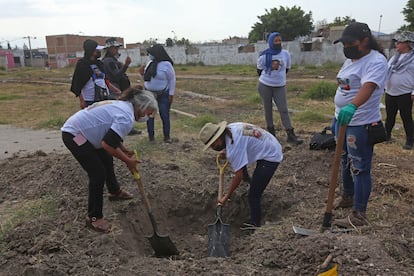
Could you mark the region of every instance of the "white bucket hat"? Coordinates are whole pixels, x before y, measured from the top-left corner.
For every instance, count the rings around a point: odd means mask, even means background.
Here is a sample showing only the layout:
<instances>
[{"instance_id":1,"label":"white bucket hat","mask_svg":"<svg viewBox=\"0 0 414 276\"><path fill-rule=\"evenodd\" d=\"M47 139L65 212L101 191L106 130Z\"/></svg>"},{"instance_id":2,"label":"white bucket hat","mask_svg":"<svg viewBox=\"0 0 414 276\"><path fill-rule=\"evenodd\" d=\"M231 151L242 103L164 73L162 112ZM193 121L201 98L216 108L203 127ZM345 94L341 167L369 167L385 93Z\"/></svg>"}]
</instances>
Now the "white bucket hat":
<instances>
[{"instance_id":1,"label":"white bucket hat","mask_svg":"<svg viewBox=\"0 0 414 276\"><path fill-rule=\"evenodd\" d=\"M117 42L116 38L113 37L108 39L105 42L105 49L109 48L110 47L119 47L123 46L123 45Z\"/></svg>"},{"instance_id":2,"label":"white bucket hat","mask_svg":"<svg viewBox=\"0 0 414 276\"><path fill-rule=\"evenodd\" d=\"M205 144L203 151L207 150L221 135L224 131L227 125L227 121L223 121L217 124L211 123L206 123L200 131L199 136L200 140Z\"/></svg>"}]
</instances>

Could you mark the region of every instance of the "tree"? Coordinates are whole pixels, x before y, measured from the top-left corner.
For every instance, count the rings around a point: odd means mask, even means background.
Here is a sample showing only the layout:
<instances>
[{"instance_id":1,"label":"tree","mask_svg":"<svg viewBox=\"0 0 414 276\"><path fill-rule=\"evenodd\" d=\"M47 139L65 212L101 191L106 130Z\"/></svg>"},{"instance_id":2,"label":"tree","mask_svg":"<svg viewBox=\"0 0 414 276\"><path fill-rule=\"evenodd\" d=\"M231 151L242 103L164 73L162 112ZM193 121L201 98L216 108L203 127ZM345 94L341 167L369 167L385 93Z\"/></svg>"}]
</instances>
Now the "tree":
<instances>
[{"instance_id":1,"label":"tree","mask_svg":"<svg viewBox=\"0 0 414 276\"><path fill-rule=\"evenodd\" d=\"M410 31L414 31L414 0L409 0L406 5L406 6L401 13L404 15L406 23L407 21L408 23L408 25L404 25L401 27L400 27L398 31L403 31L405 30Z\"/></svg>"},{"instance_id":2,"label":"tree","mask_svg":"<svg viewBox=\"0 0 414 276\"><path fill-rule=\"evenodd\" d=\"M269 12L266 8L266 12L264 15L258 16L259 22L255 23L248 36L250 42L254 43L259 40L266 40L269 33L276 31L280 33L285 41L293 40L297 37L307 35L313 30L313 26L312 11L307 14L299 7L294 6L291 8L279 6L281 7L278 9L273 7Z\"/></svg>"},{"instance_id":3,"label":"tree","mask_svg":"<svg viewBox=\"0 0 414 276\"><path fill-rule=\"evenodd\" d=\"M167 38L166 41L166 46L168 47L172 47L173 45L173 39L169 38Z\"/></svg>"},{"instance_id":4,"label":"tree","mask_svg":"<svg viewBox=\"0 0 414 276\"><path fill-rule=\"evenodd\" d=\"M348 25L353 22L356 22L356 20L351 18L350 16L347 16L343 17L335 17L333 23L329 23L328 26L344 26Z\"/></svg>"}]
</instances>

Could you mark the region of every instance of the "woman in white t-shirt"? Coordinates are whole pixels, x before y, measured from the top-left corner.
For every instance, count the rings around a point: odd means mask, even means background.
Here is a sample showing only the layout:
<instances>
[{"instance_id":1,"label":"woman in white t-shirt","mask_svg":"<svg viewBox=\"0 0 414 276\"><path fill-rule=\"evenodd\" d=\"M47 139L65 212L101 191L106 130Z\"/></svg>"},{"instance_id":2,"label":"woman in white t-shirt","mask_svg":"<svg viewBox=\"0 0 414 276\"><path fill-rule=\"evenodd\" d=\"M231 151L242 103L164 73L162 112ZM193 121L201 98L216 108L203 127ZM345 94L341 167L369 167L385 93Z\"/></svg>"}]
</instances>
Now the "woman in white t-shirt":
<instances>
[{"instance_id":1,"label":"woman in white t-shirt","mask_svg":"<svg viewBox=\"0 0 414 276\"><path fill-rule=\"evenodd\" d=\"M257 71L259 75L258 86L258 90L263 102L266 123L268 131L275 136L275 130L273 116L273 102L275 103L280 115L282 124L286 131L287 135L287 142L299 145L303 143L303 141L297 137L292 126L288 111L286 89L286 76L288 71L291 67L291 57L289 52L282 48L282 38L279 32L272 32L268 38L268 48L261 52L257 60Z\"/></svg>"},{"instance_id":2,"label":"woman in white t-shirt","mask_svg":"<svg viewBox=\"0 0 414 276\"><path fill-rule=\"evenodd\" d=\"M340 208L353 207L353 211L346 219L338 219L333 222L337 225L347 227L351 225L360 226L369 224L366 215L366 211L372 185L371 172L374 144L369 140L368 125L382 125L380 107L381 100L384 90L387 73L387 61L385 56L373 36L367 24L355 22L345 28L340 39L333 43L342 42L344 54L347 58L337 75L338 86L334 100L335 104L336 134L340 125L347 126L341 164L342 188L342 195L334 201L334 208Z\"/></svg>"},{"instance_id":3,"label":"woman in white t-shirt","mask_svg":"<svg viewBox=\"0 0 414 276\"><path fill-rule=\"evenodd\" d=\"M118 100L110 100L98 102L86 108L79 111L73 115L66 121L61 129L62 133L62 138L65 145L87 173L89 178L88 215L86 221L87 225L93 229L100 232L109 232L111 228L111 224L104 219L102 210L103 206L103 192L105 181L109 194L109 200L125 200L133 198L131 193L121 189L117 181L113 181L115 177L113 162L113 156L123 161L132 173L136 170L137 161L134 156L133 152L126 149L122 143L123 139L131 130L135 121L142 121L150 115L157 111L157 104L156 100L151 92L131 89L125 91L123 96Z\"/></svg>"},{"instance_id":4,"label":"woman in white t-shirt","mask_svg":"<svg viewBox=\"0 0 414 276\"><path fill-rule=\"evenodd\" d=\"M248 198L250 209L250 220L247 222L248 226L260 227L261 223L261 198L264 191L271 179L283 157L281 145L275 137L270 133L257 126L251 124L238 122L228 124L224 121L218 124L208 123L201 129L199 137L205 145L204 150L211 148L216 151L220 151L221 158L227 158L235 174L227 193L219 199L219 203L224 204L238 186L243 178L243 168L247 165L257 163L251 179Z\"/></svg>"},{"instance_id":5,"label":"woman in white t-shirt","mask_svg":"<svg viewBox=\"0 0 414 276\"><path fill-rule=\"evenodd\" d=\"M406 142L402 148L409 150L413 148L414 136L414 131L412 113L412 109L414 97L414 32L404 31L394 37L397 52L388 62L389 67L385 98L386 111L387 115L385 123L385 127L387 132L387 141L391 140L391 132L395 124L396 113L399 111L403 124L406 136Z\"/></svg>"}]
</instances>

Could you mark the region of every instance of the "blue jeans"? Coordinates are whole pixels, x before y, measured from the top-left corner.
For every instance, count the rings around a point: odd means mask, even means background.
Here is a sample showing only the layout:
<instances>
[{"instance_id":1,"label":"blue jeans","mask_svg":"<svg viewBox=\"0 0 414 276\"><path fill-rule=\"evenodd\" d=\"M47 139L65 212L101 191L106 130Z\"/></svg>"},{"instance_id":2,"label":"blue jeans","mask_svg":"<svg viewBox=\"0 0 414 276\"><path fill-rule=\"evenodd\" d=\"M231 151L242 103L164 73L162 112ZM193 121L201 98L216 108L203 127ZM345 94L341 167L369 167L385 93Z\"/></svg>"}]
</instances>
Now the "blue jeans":
<instances>
[{"instance_id":1,"label":"blue jeans","mask_svg":"<svg viewBox=\"0 0 414 276\"><path fill-rule=\"evenodd\" d=\"M342 194L348 196L354 196L354 210L365 213L370 195L372 186L371 171L374 145L368 142L368 132L366 126L348 126L346 130L345 142L343 147L344 151L341 158L342 186ZM337 123L335 132L338 133L338 125Z\"/></svg>"},{"instance_id":2,"label":"blue jeans","mask_svg":"<svg viewBox=\"0 0 414 276\"><path fill-rule=\"evenodd\" d=\"M277 168L279 164L278 162L271 162L263 160L258 160L254 171L252 177L248 197L249 204L250 210L250 223L251 223L257 226L261 226L261 201L262 195L264 191L271 179Z\"/></svg>"},{"instance_id":3,"label":"blue jeans","mask_svg":"<svg viewBox=\"0 0 414 276\"><path fill-rule=\"evenodd\" d=\"M155 94L157 101L158 105L159 113L162 121L163 127L163 132L164 138L170 138L170 110L169 95L169 91L167 90L168 91L164 91L158 96ZM154 138L155 130L154 132L155 125L154 118L150 117L147 122L147 129L150 139Z\"/></svg>"}]
</instances>

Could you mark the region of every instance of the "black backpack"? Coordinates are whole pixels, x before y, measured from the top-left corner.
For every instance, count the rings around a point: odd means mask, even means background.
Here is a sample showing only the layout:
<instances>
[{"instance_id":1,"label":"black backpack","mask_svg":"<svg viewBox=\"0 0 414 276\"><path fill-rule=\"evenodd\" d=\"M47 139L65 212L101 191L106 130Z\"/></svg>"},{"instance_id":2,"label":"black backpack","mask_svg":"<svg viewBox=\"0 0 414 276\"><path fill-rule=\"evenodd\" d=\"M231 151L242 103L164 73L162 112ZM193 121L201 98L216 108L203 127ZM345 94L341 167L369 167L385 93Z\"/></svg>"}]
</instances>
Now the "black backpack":
<instances>
[{"instance_id":1,"label":"black backpack","mask_svg":"<svg viewBox=\"0 0 414 276\"><path fill-rule=\"evenodd\" d=\"M325 127L322 132L313 134L310 141L309 148L311 150L324 150L326 149L331 150L335 150L336 145L335 136L332 132L332 131L331 127ZM329 131L329 133L326 132Z\"/></svg>"}]
</instances>

